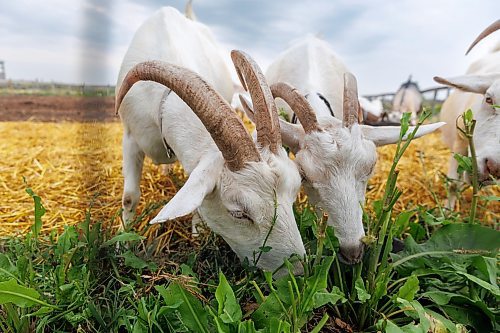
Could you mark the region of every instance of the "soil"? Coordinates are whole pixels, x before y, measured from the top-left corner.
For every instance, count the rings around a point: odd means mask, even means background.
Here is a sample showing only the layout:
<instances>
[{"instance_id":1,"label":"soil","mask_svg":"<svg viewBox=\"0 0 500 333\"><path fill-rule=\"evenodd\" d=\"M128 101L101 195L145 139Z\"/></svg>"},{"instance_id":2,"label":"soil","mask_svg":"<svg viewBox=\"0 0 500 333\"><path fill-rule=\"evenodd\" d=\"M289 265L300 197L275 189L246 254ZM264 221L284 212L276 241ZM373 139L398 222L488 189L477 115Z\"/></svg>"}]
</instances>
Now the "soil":
<instances>
[{"instance_id":1,"label":"soil","mask_svg":"<svg viewBox=\"0 0 500 333\"><path fill-rule=\"evenodd\" d=\"M14 95L0 95L0 121L27 121L54 122L74 121L81 122L110 122L119 121L119 117L115 115L114 106L114 96L98 97L66 96Z\"/></svg>"}]
</instances>

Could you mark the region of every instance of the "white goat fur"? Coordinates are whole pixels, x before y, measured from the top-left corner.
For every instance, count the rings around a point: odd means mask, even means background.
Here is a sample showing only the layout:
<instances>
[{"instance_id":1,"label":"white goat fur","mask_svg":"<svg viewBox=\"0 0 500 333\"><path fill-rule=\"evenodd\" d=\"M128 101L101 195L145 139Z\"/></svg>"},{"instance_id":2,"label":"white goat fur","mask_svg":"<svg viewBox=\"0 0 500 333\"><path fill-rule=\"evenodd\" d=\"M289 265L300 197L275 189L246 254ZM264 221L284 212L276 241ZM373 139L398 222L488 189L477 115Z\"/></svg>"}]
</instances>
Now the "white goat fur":
<instances>
[{"instance_id":1,"label":"white goat fur","mask_svg":"<svg viewBox=\"0 0 500 333\"><path fill-rule=\"evenodd\" d=\"M479 178L485 185L494 183L491 178L489 172L495 173L497 179L500 166L500 110L494 108L485 101L491 97L492 105L500 105L500 40L491 51L470 65L465 75L459 77L443 79L447 82L440 82L456 88L443 104L441 111L441 120L447 123L442 129L442 140L453 152L468 156L468 143L456 128L457 118L466 110L471 109L476 120L476 125L473 139L477 155ZM449 161L448 177L452 179L459 179L460 177L457 172L457 162L452 155ZM456 200L456 196L453 188L448 199L448 206L452 209ZM486 162L489 161L491 168L487 171ZM459 121L458 125L463 126L463 122Z\"/></svg>"},{"instance_id":2,"label":"white goat fur","mask_svg":"<svg viewBox=\"0 0 500 333\"><path fill-rule=\"evenodd\" d=\"M328 223L334 226L340 242L341 252L348 263L360 260L363 246L361 240L364 235L361 207L365 200L366 185L376 163L376 145L383 145L397 142L400 131L399 127L374 127L355 124L350 129L342 127L342 123L338 118L342 119L343 89L343 76L347 69L327 43L317 38L310 36L298 42L282 54L270 66L266 74L269 84L281 81L286 82L297 88L303 94L308 94L307 98L317 115L321 131L316 131L305 135L301 127L287 123L281 122L283 142L296 152L296 162L305 179L304 187L313 204L325 209L329 215ZM443 124L433 124L420 127L416 137L432 132ZM324 102L317 97L317 92L325 96L331 105L336 118L332 117ZM277 103L290 114L292 110L286 105Z\"/></svg>"},{"instance_id":3,"label":"white goat fur","mask_svg":"<svg viewBox=\"0 0 500 333\"><path fill-rule=\"evenodd\" d=\"M262 245L271 225L274 214L274 198L277 202L277 220L266 244L272 248L271 252L263 253L257 265L268 270L273 270L283 263L283 259L294 253L304 256L305 250L293 216L292 205L300 186L300 176L296 167L283 150L276 154L269 153L266 149L259 149L262 161L249 163L242 169L236 172L230 171L225 164L224 158L201 121L173 91L163 103L161 100L167 88L153 82L140 81L133 86L125 97L119 111L124 126L123 147L123 172L124 176L123 217L124 222L132 220L140 195L139 185L144 157L149 156L155 164L174 163L175 158L167 158L162 136L173 150L189 176L187 182L150 223L158 223L188 214L197 209L209 227L224 238L241 259L252 258L253 253ZM141 26L135 35L123 61L117 84L117 93L127 72L137 63L149 60L161 60L186 67L198 73L220 93L227 101L231 100L233 88L229 72L208 29L200 23L187 19L175 9L166 7L158 11ZM162 124L158 113L162 112Z\"/></svg>"}]
</instances>

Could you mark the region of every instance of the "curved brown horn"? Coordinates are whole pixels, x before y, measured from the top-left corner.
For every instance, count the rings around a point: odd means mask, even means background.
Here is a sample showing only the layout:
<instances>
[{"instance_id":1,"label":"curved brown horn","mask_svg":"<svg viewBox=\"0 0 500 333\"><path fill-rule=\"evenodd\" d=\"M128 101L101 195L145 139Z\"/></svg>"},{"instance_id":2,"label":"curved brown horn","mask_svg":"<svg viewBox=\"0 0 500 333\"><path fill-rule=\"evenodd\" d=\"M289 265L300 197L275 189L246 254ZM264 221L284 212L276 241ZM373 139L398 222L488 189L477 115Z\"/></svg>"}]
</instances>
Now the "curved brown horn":
<instances>
[{"instance_id":1,"label":"curved brown horn","mask_svg":"<svg viewBox=\"0 0 500 333\"><path fill-rule=\"evenodd\" d=\"M193 111L203 123L221 152L231 171L240 170L246 162L255 161L260 161L260 156L256 148L241 121L224 99L205 81L195 73L188 69L164 62L158 61L147 61L136 65L127 73L116 99L116 110L118 110L123 99L131 87L138 81L153 81L172 89Z\"/></svg>"},{"instance_id":2,"label":"curved brown horn","mask_svg":"<svg viewBox=\"0 0 500 333\"><path fill-rule=\"evenodd\" d=\"M256 118L257 140L262 146L268 146L273 153L276 153L281 146L281 138L278 115L277 109L273 98L264 76L259 67L252 58L242 51L234 50L231 53L231 57L237 72L239 78L245 90L248 90L251 96Z\"/></svg>"},{"instance_id":3,"label":"curved brown horn","mask_svg":"<svg viewBox=\"0 0 500 333\"><path fill-rule=\"evenodd\" d=\"M482 31L479 35L470 46L467 51L466 54L467 55L473 48L473 47L483 39L495 31L500 29L500 20L497 20Z\"/></svg>"},{"instance_id":4,"label":"curved brown horn","mask_svg":"<svg viewBox=\"0 0 500 333\"><path fill-rule=\"evenodd\" d=\"M270 87L272 94L274 98L281 98L289 105L292 110L297 116L301 124L304 129L305 133L309 133L313 131L318 131L319 127L316 115L314 111L305 97L295 88L288 84L284 82L279 82L271 85Z\"/></svg>"},{"instance_id":5,"label":"curved brown horn","mask_svg":"<svg viewBox=\"0 0 500 333\"><path fill-rule=\"evenodd\" d=\"M344 73L344 81L343 104L343 126L349 128L355 123L359 123L361 119L360 119L359 115L361 112L358 98L357 87L357 82L355 77L352 73L346 72L348 73Z\"/></svg>"}]
</instances>

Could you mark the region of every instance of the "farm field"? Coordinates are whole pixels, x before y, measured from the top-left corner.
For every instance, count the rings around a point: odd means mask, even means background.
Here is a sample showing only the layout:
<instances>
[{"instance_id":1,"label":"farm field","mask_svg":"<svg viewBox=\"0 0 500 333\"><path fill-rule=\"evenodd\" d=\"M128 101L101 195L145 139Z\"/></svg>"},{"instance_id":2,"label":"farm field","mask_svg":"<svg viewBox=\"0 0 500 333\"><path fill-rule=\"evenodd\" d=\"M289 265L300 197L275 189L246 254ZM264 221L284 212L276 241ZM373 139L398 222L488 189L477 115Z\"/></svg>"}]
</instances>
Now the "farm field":
<instances>
[{"instance_id":1,"label":"farm field","mask_svg":"<svg viewBox=\"0 0 500 333\"><path fill-rule=\"evenodd\" d=\"M31 200L23 191L28 185L43 198L47 211L44 231L62 230L63 226L80 222L92 200L94 218L108 222L119 213L123 183L121 172L121 147L122 125L114 114L112 97L18 96L0 96L0 132L2 136L0 147L4 157L0 163L0 195L4 199L0 212L3 222L0 226L0 235L25 234L32 224L32 209ZM396 213L419 206L434 207L436 203L433 195L441 199L447 197L443 179L448 163L449 151L441 142L439 132L414 141L400 163L399 185L403 192L402 198L395 206ZM152 164L150 160L146 160L141 187L142 195L139 212L148 204L169 200L186 178L178 164L170 169L170 175L164 173L161 167ZM374 174L369 183L367 194L368 208L373 200L381 196L392 161L395 145L378 148L379 159ZM500 218L500 203L493 201L478 211L484 223L492 225ZM466 213L469 207L470 195L466 193L459 210ZM494 195L495 188L486 188L483 195ZM114 219L118 227L119 221ZM20 120L34 120L25 122Z\"/></svg>"},{"instance_id":2,"label":"farm field","mask_svg":"<svg viewBox=\"0 0 500 333\"><path fill-rule=\"evenodd\" d=\"M267 291L265 280L252 271L248 274L221 239L206 231L198 238L191 237L190 216L160 225L150 226L146 224L164 203L174 196L187 178L178 164L165 170L146 159L141 181L141 199L138 211L144 213L124 240L129 243L126 252L122 249L115 255L111 247L119 243L113 237L119 230L123 180L121 174L121 145L122 125L114 114L112 97L96 97L5 95L0 97L0 198L0 236L7 242L2 248L9 248L13 238L21 240L28 234L25 245L42 244L48 248L55 266L59 260L67 260L67 277L49 277L58 286L72 290L83 272L76 272L72 268L85 267L96 280L95 290L86 292L81 296L61 294L53 297L59 302L75 302L82 313L74 316L64 315L65 321L59 328L63 331L77 331L78 326L90 331L107 332L113 327L126 327L125 331L156 332L154 322L149 330L144 322L158 304L152 293L156 290L162 297L182 295L197 307L214 303L213 294L215 287L233 289L243 307L244 317L264 322L262 311L252 314L252 307L258 306L250 281L257 280L262 293ZM442 145L438 132L411 143L398 165L399 174L397 186L403 193L392 209L393 216L408 216L411 224L423 226L419 241L426 240L441 223L439 206L446 196L445 175L450 151ZM312 328L322 323L323 332L353 332L357 327L353 316L338 304L305 310L293 327ZM373 176L368 185L366 211L371 216L375 216L374 202L384 196L386 182L396 149L394 145L378 148L379 159ZM352 278L354 294L349 294L349 286L337 285L340 272L335 271L328 283L331 293L331 304L350 302L363 314L369 304L365 288L354 281L355 270L343 277L344 282ZM490 228L497 229L500 216L500 202L496 200L480 200L476 219ZM26 188L31 188L41 199L46 211L36 233L41 243L32 243L33 226L38 216ZM469 214L471 192L469 188L462 195L456 213L445 212L450 221L465 221ZM318 270L310 279L323 279L333 261L334 247L331 239L324 251L330 255L317 262L323 271ZM312 219L305 196L301 194L297 202L297 221ZM44 278L38 268L43 260L35 259L31 284ZM490 187L480 191L481 197L500 197L499 187ZM107 313L103 310L106 302L118 302L123 291L128 298ZM407 224L398 236L418 238L414 228ZM387 303L378 310L387 307L397 315L407 311L410 303L398 310L395 305ZM90 230L103 233L91 244L82 223ZM66 236L70 258L57 254ZM322 226L314 223L303 231L316 242L312 232ZM116 293L110 296L98 286L107 282ZM404 282L416 280L407 277L391 286L415 288ZM9 257L0 256L0 267L24 252L20 252ZM432 289L432 284L421 278L421 291ZM47 319L46 327L58 327L52 319ZM414 303L415 289L411 297L398 295ZM470 230L484 236L486 229ZM408 267L402 264L401 276L407 273ZM100 316L110 321L107 327L103 319L94 321ZM167 292L160 284L170 282ZM178 307L165 299L171 309ZM227 280L219 276L219 271L227 275ZM132 317L138 312L142 322ZM374 331L378 329L373 325L364 325ZM88 302L97 295L103 299ZM309 253L318 253L314 245ZM277 311L267 303L268 311ZM466 332L457 325L456 332ZM95 251L95 258L89 255L90 251ZM368 321L377 316L367 315ZM192 312L184 320L191 320ZM231 328L232 322L223 322ZM189 331L190 323L183 327ZM97 307L99 316L93 312ZM9 313L8 308L0 313Z\"/></svg>"}]
</instances>

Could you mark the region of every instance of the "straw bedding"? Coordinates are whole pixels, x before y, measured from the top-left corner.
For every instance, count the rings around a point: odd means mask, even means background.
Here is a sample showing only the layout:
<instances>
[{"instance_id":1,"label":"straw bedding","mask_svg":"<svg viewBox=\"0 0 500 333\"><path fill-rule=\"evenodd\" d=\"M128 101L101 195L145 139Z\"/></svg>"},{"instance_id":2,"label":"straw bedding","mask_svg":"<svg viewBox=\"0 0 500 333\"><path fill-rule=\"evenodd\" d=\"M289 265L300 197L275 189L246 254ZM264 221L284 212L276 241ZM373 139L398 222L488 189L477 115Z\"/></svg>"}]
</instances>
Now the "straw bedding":
<instances>
[{"instance_id":1,"label":"straw bedding","mask_svg":"<svg viewBox=\"0 0 500 333\"><path fill-rule=\"evenodd\" d=\"M121 173L121 143L122 127L120 123L73 123L0 122L0 149L2 153L0 161L0 236L24 234L30 229L33 219L33 201L25 192L25 187L30 187L41 197L47 212L44 218L43 231L47 232L83 221L86 212L92 202L91 214L94 221L100 220L117 228L120 223L119 214L123 181ZM413 208L419 205L431 208L436 206L433 194L441 201L446 197L442 174L446 172L449 152L441 143L439 134L433 134L425 138L414 141L400 163L398 185L404 192L396 207L396 211ZM142 197L137 211L142 212L152 203L163 203L173 196L186 179L181 167L176 164L166 172L146 159L141 185ZM379 161L374 175L370 181L367 193L368 204L382 196L387 174L390 168L394 150L393 146L379 148ZM151 240L159 236L164 244L174 237L189 239L189 216L162 227L160 233L158 227L148 229L147 234ZM479 210L479 215L484 223L495 224L499 221L500 207L499 202L490 202L487 207ZM465 201L459 209L466 217L471 191L464 193ZM500 195L498 188L489 188L481 191L481 195ZM145 223L138 228L147 228Z\"/></svg>"}]
</instances>

